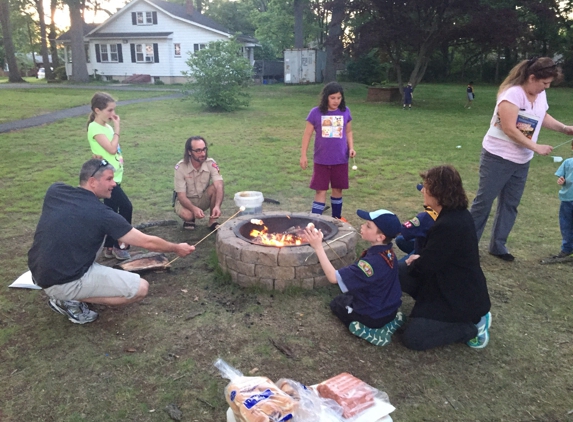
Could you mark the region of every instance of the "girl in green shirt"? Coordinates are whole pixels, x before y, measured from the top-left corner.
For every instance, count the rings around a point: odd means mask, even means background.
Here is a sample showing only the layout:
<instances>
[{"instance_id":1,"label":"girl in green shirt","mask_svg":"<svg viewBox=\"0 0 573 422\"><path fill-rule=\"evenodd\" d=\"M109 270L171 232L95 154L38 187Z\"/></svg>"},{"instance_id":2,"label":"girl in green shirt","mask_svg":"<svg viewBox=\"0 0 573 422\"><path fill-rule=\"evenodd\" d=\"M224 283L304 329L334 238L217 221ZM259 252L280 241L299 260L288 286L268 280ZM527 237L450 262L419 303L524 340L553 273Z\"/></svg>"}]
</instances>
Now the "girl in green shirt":
<instances>
[{"instance_id":1,"label":"girl in green shirt","mask_svg":"<svg viewBox=\"0 0 573 422\"><path fill-rule=\"evenodd\" d=\"M120 118L115 112L116 102L108 93L98 92L92 97L91 104L92 111L89 117L87 127L87 136L94 158L104 159L114 167L114 180L116 184L109 199L104 199L104 204L108 206L121 215L131 224L132 216L132 205L129 199L121 187L123 175L123 158L121 148L119 144L120 134ZM117 240L107 236L104 245L104 257L109 258L115 258L121 260L129 259L130 255L127 249L129 245L119 245ZM113 129L109 123L113 124Z\"/></svg>"}]
</instances>

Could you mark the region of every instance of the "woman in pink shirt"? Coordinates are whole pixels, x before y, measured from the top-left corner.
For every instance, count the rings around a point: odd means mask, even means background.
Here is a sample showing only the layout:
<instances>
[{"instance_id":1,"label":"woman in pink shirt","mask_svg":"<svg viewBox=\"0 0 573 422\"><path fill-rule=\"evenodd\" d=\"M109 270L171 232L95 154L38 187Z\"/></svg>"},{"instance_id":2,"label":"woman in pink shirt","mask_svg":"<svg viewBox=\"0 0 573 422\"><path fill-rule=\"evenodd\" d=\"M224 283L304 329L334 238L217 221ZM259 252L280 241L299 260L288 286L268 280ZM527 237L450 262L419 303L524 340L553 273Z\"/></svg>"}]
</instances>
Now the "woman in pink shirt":
<instances>
[{"instance_id":1,"label":"woman in pink shirt","mask_svg":"<svg viewBox=\"0 0 573 422\"><path fill-rule=\"evenodd\" d=\"M537 143L539 132L542 127L573 136L573 126L568 126L558 121L547 113L548 107L545 91L551 83L562 76L560 70L551 58L543 57L522 61L514 67L499 88L496 105L489 129L483 140L479 174L479 188L470 210L475 223L478 241L483 233L494 199L498 199L489 248L489 253L505 261L514 261L514 256L506 249L506 242L517 215L517 208L524 190L530 162L535 152L541 155L549 155L554 147Z\"/></svg>"}]
</instances>

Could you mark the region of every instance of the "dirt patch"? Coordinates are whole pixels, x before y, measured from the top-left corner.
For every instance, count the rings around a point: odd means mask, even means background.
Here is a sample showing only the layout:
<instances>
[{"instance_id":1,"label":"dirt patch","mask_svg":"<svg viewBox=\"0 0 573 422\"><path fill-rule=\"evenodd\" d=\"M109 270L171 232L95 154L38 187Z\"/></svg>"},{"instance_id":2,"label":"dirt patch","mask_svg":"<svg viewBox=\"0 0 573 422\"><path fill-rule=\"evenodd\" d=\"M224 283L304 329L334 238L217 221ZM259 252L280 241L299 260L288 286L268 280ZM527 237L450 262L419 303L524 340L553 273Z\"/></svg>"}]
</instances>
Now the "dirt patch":
<instances>
[{"instance_id":1,"label":"dirt patch","mask_svg":"<svg viewBox=\"0 0 573 422\"><path fill-rule=\"evenodd\" d=\"M480 352L459 344L420 353L404 349L398 333L388 347L378 348L351 335L330 312L328 302L339 292L336 286L309 291L292 289L285 293L239 288L218 272L213 252L215 236L210 236L191 256L174 261L172 270L159 273L150 272L142 275L150 284L149 296L143 302L122 308L94 307L100 314L98 321L85 326L76 326L50 310L42 293L16 292L18 305L0 318L0 327L4 330L14 323L20 327L20 334L2 346L0 377L9 381L11 397L24 393L35 400L25 407L20 400L12 400L4 410L4 420L131 420L144 421L167 420L166 406L173 404L182 412L182 421L223 421L227 405L222 396L226 382L212 365L218 356L245 373L253 370L274 380L285 377L310 385L347 371L389 394L392 404L396 406L395 420L475 420L478 413L480 420L568 420L573 388L571 326L569 322L571 292L569 279L558 271L544 275L549 266L541 267L530 261L519 260L512 264L504 264L489 256L483 257L492 300L493 325L490 345ZM148 228L145 232L179 242L186 241L193 244L209 232L200 223L194 232L185 231L178 226ZM74 396L78 414L59 414L57 403L65 401ZM405 296L402 311L408 314L414 302ZM100 259L107 266L116 261ZM549 279L553 289L545 288Z\"/></svg>"}]
</instances>

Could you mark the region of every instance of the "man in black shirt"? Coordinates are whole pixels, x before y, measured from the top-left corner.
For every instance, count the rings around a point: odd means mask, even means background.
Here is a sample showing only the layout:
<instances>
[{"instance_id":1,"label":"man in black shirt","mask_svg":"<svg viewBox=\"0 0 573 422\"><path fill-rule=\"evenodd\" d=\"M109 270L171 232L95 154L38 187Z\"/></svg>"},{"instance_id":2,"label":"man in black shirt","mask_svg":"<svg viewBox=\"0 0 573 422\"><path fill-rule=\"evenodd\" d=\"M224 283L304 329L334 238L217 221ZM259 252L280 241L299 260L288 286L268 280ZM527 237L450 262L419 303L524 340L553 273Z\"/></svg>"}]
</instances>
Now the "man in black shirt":
<instances>
[{"instance_id":1,"label":"man in black shirt","mask_svg":"<svg viewBox=\"0 0 573 422\"><path fill-rule=\"evenodd\" d=\"M155 236L149 236L132 227L124 218L103 204L100 199L109 198L115 185L113 167L104 160L92 159L83 164L80 174L80 186L76 188L62 183L54 183L48 190L45 197L41 216L36 231L33 244L28 254L28 264L35 283L44 289L50 298L49 303L53 310L67 316L72 322L82 324L94 321L98 314L87 307L86 302L113 306L129 304L143 299L148 293L148 283L137 274L111 268L94 263L106 234L124 243L160 252L174 252L182 258L194 251L195 247L186 243L174 244Z\"/></svg>"}]
</instances>

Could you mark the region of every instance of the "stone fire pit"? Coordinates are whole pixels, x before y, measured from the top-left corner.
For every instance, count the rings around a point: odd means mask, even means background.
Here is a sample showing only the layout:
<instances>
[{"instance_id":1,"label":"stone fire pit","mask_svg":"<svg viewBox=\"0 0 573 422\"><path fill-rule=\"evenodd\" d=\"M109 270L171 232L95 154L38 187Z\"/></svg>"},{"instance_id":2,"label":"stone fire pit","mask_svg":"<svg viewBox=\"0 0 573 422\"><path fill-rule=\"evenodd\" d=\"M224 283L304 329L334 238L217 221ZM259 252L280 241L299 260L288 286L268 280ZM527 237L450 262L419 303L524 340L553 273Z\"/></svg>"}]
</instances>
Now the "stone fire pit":
<instances>
[{"instance_id":1,"label":"stone fire pit","mask_svg":"<svg viewBox=\"0 0 573 422\"><path fill-rule=\"evenodd\" d=\"M316 255L311 247L307 245L282 247L282 248L252 244L238 237L235 233L235 226L242 224L245 220L258 219L265 220L265 216L288 216L300 218L307 218L311 221L316 219L334 224L338 228L338 232L329 241L331 248L325 245L325 252L336 269L349 265L355 258L355 248L359 235L352 226L330 217L307 213L274 212L241 216L230 221L218 231L216 242L216 249L220 267L224 271L229 273L233 281L244 287L258 285L271 290L283 290L289 286L295 286L307 289L329 285ZM336 256L332 249L339 255L341 259ZM335 240L345 235L341 240Z\"/></svg>"}]
</instances>

